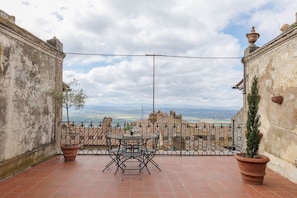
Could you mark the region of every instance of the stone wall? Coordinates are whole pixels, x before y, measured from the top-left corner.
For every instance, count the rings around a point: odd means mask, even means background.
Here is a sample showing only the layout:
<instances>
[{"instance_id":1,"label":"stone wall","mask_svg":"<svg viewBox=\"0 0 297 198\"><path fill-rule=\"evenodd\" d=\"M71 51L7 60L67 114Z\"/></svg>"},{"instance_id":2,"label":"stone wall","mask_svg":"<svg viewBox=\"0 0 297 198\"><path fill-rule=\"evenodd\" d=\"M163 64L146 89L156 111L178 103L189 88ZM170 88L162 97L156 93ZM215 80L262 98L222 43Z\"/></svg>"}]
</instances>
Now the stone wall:
<instances>
[{"instance_id":1,"label":"stone wall","mask_svg":"<svg viewBox=\"0 0 297 198\"><path fill-rule=\"evenodd\" d=\"M295 159L297 159L297 77L297 31L296 26L293 26L265 45L250 53L245 54L243 61L245 69L245 89L248 94L253 77L257 76L259 80L259 92L260 96L259 113L261 117L261 124L260 131L264 133L260 147L260 153L267 155L271 160L268 164L269 168L279 173L297 184L297 169L295 165ZM272 101L272 96L283 96L283 102L280 104ZM244 103L244 115L246 115L247 110L246 97Z\"/></svg>"},{"instance_id":2,"label":"stone wall","mask_svg":"<svg viewBox=\"0 0 297 198\"><path fill-rule=\"evenodd\" d=\"M56 154L59 144L60 130L61 132L60 124L62 112L60 107L56 107L48 93L52 89L57 89L62 91L62 65L65 55L60 48L63 45L55 38L51 39L48 43L39 39L27 31L21 28L14 23L14 17L7 14L0 10L0 102L0 110L1 114L0 119L0 179L13 174L42 161Z\"/></svg>"},{"instance_id":3,"label":"stone wall","mask_svg":"<svg viewBox=\"0 0 297 198\"><path fill-rule=\"evenodd\" d=\"M245 126L245 122L244 124L243 119L244 115L243 114L244 112L243 107L237 114L233 116L231 120L232 120L232 129L233 141L234 149L237 150L244 149L247 147L243 143L245 140L245 136L243 135L243 131Z\"/></svg>"}]
</instances>

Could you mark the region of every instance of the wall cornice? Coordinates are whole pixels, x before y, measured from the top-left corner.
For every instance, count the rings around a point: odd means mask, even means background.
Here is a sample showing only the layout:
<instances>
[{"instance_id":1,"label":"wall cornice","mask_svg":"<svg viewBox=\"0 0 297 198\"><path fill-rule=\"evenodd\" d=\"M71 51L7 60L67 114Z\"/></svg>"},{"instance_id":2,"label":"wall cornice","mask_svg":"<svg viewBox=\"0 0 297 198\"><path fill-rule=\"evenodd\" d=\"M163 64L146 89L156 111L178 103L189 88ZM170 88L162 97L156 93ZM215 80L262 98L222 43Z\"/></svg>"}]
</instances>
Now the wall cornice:
<instances>
[{"instance_id":1,"label":"wall cornice","mask_svg":"<svg viewBox=\"0 0 297 198\"><path fill-rule=\"evenodd\" d=\"M37 37L31 33L8 20L0 16L0 26L1 32L15 39L16 40L26 44L32 47L41 51L50 56L58 59L62 62L66 55L65 53L60 51L53 46L42 40Z\"/></svg>"},{"instance_id":2,"label":"wall cornice","mask_svg":"<svg viewBox=\"0 0 297 198\"><path fill-rule=\"evenodd\" d=\"M282 45L296 37L297 37L297 28L292 28L285 32L284 32L278 36L261 47L260 47L248 55L244 57L243 58L243 63L247 63L249 60L257 58L260 56L261 56L271 50L276 48L277 47Z\"/></svg>"}]
</instances>

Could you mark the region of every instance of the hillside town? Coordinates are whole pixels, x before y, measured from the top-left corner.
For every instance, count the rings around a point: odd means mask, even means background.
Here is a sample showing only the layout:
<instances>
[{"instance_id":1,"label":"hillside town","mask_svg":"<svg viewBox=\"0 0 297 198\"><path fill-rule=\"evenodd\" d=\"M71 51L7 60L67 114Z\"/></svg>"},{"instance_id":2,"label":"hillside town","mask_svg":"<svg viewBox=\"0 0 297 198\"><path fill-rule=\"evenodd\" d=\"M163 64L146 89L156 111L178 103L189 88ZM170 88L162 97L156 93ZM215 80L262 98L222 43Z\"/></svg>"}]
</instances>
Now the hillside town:
<instances>
[{"instance_id":1,"label":"hillside town","mask_svg":"<svg viewBox=\"0 0 297 198\"><path fill-rule=\"evenodd\" d=\"M75 124L73 123L71 131L76 131L75 135L72 136L76 144L81 145L81 150L88 150L94 152L102 152L105 148L106 142L105 138L106 134L123 134L132 132L135 134L144 134L157 133L160 135L160 139L158 147L159 149L159 153L163 153L171 151L175 152L178 150L186 150L186 151L197 155L202 153L206 154L213 153L220 153L226 155L232 155L235 150L240 150L242 145L242 138L239 132L234 141L234 132L232 129L231 124L217 124L201 122L197 123L193 123L182 120L182 115L176 115L174 111L170 111L169 114L164 112L159 111L154 114L152 112L148 118L130 123L113 123L111 117L105 117L99 124L95 123L79 123ZM68 142L66 138L66 127L62 127L62 136L61 143ZM127 130L127 124L131 124L132 128Z\"/></svg>"}]
</instances>

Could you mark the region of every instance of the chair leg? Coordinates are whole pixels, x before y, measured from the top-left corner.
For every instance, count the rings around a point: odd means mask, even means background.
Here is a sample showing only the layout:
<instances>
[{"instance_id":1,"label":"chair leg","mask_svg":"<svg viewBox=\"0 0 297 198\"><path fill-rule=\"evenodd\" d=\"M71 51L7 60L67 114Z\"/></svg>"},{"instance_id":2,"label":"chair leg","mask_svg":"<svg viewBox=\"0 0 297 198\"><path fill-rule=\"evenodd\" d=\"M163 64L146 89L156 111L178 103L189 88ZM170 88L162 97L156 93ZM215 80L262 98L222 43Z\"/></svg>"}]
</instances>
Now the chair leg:
<instances>
[{"instance_id":1,"label":"chair leg","mask_svg":"<svg viewBox=\"0 0 297 198\"><path fill-rule=\"evenodd\" d=\"M147 160L146 164L150 163L149 162L155 166L160 172L161 170L159 167L159 166L153 159L154 156L153 156L149 154L147 156Z\"/></svg>"},{"instance_id":2,"label":"chair leg","mask_svg":"<svg viewBox=\"0 0 297 198\"><path fill-rule=\"evenodd\" d=\"M112 160L107 164L106 164L104 169L101 171L103 172L114 163L116 163Z\"/></svg>"},{"instance_id":3,"label":"chair leg","mask_svg":"<svg viewBox=\"0 0 297 198\"><path fill-rule=\"evenodd\" d=\"M116 164L117 168L114 174L115 175L116 175L119 169L120 168L123 172L125 165L126 164L121 163L121 157L120 154L117 158L117 160Z\"/></svg>"},{"instance_id":4,"label":"chair leg","mask_svg":"<svg viewBox=\"0 0 297 198\"><path fill-rule=\"evenodd\" d=\"M148 173L151 174L147 166L147 162L145 161L143 161L143 167L140 169L143 169L145 167ZM141 165L141 164L140 163L140 165Z\"/></svg>"},{"instance_id":5,"label":"chair leg","mask_svg":"<svg viewBox=\"0 0 297 198\"><path fill-rule=\"evenodd\" d=\"M105 168L101 171L103 172L114 163L117 163L117 159L116 158L118 157L112 157L110 156L112 160L107 164L106 163Z\"/></svg>"},{"instance_id":6,"label":"chair leg","mask_svg":"<svg viewBox=\"0 0 297 198\"><path fill-rule=\"evenodd\" d=\"M141 181L142 179L142 173L141 175L142 170L146 165L142 158L138 157L129 157L124 159L120 161L120 166L122 169L122 181L125 174L126 175L140 175ZM126 163L139 163L139 165L135 165L133 166L132 164L132 167L125 164ZM149 173L150 174L149 170L147 168L147 170ZM136 167L138 166L138 168Z\"/></svg>"},{"instance_id":7,"label":"chair leg","mask_svg":"<svg viewBox=\"0 0 297 198\"><path fill-rule=\"evenodd\" d=\"M150 162L160 171L162 170L160 169L158 164L152 159L150 159L149 162Z\"/></svg>"},{"instance_id":8,"label":"chair leg","mask_svg":"<svg viewBox=\"0 0 297 198\"><path fill-rule=\"evenodd\" d=\"M144 166L145 167L148 173L151 174L147 166L148 163L146 162L148 162L145 155L144 154L142 161L141 163L140 161L139 167L142 169L140 170L144 169ZM140 167L142 166L143 164L143 167Z\"/></svg>"},{"instance_id":9,"label":"chair leg","mask_svg":"<svg viewBox=\"0 0 297 198\"><path fill-rule=\"evenodd\" d=\"M117 168L114 174L116 175L117 172L119 168L120 168L123 169L120 167L119 167L120 159L120 155L116 155L116 157L112 157L110 156L112 159L109 163L105 165L105 168L101 171L103 172L109 167L113 164L115 163Z\"/></svg>"}]
</instances>

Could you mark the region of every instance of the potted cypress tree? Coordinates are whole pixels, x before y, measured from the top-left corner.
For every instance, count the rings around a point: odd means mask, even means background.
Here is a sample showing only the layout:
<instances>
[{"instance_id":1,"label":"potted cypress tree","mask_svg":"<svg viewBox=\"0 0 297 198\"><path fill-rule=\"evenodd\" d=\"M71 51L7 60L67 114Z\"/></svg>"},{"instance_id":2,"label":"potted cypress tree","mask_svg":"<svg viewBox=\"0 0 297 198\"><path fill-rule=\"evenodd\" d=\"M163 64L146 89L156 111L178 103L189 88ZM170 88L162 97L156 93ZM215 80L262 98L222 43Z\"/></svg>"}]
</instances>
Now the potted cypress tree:
<instances>
[{"instance_id":1,"label":"potted cypress tree","mask_svg":"<svg viewBox=\"0 0 297 198\"><path fill-rule=\"evenodd\" d=\"M74 161L78 152L78 150L80 147L76 141L75 143L76 130L75 126L70 122L69 114L69 110L71 107L75 107L75 109L81 109L85 106L84 105L87 98L82 89L78 90L75 90L71 88L73 86L78 84L77 80L73 79L72 81L67 84L65 82L63 86L63 92L61 93L56 90L52 90L50 94L54 97L55 103L57 103L66 109L66 123L62 124L63 130L61 131L65 132L61 135L65 140L65 142L60 146L63 153L63 154L65 161Z\"/></svg>"},{"instance_id":2,"label":"potted cypress tree","mask_svg":"<svg viewBox=\"0 0 297 198\"><path fill-rule=\"evenodd\" d=\"M246 140L246 152L240 153L235 154L239 167L242 179L244 182L259 185L263 184L265 173L266 165L269 161L269 158L263 155L258 154L259 146L262 135L260 132L259 128L261 124L260 120L260 116L258 113L258 106L260 98L258 91L258 78L255 76L252 83L251 90L247 97L248 107L246 126L246 134L245 132Z\"/></svg>"}]
</instances>

